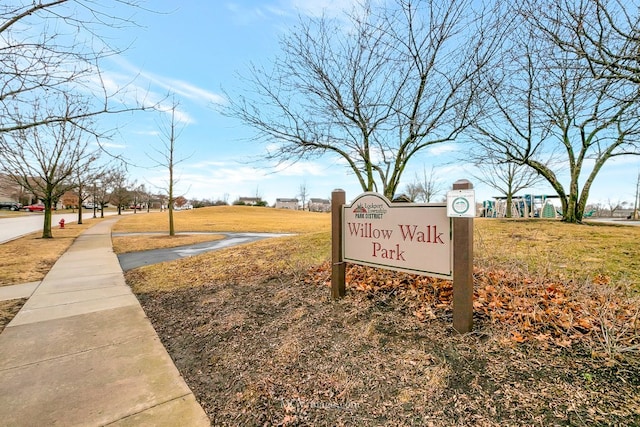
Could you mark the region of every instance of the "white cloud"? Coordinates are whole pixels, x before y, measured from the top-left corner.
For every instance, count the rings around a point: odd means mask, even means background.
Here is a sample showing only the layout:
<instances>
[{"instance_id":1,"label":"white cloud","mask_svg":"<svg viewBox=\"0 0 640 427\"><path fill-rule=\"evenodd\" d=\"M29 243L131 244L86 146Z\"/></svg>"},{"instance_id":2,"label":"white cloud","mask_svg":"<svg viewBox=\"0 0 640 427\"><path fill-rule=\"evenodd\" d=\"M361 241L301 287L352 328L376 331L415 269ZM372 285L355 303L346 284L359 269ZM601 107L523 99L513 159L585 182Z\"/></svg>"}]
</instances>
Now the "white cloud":
<instances>
[{"instance_id":1,"label":"white cloud","mask_svg":"<svg viewBox=\"0 0 640 427\"><path fill-rule=\"evenodd\" d=\"M248 25L253 24L257 21L269 19L275 17L281 20L284 16L294 18L299 14L311 17L329 16L330 17L338 17L342 15L344 11L350 11L361 3L360 0L279 0L278 4L263 5L256 7L246 7L236 2L230 2L226 4L226 8L231 13L234 20L241 25Z\"/></svg>"},{"instance_id":2,"label":"white cloud","mask_svg":"<svg viewBox=\"0 0 640 427\"><path fill-rule=\"evenodd\" d=\"M294 163L282 163L274 167L274 172L282 176L296 177L319 176L326 174L327 170L327 166L314 162L299 161Z\"/></svg>"},{"instance_id":3,"label":"white cloud","mask_svg":"<svg viewBox=\"0 0 640 427\"><path fill-rule=\"evenodd\" d=\"M227 167L231 164L230 163L221 161L203 160L205 161L202 161L190 164L188 166L189 169L202 169L218 167Z\"/></svg>"},{"instance_id":4,"label":"white cloud","mask_svg":"<svg viewBox=\"0 0 640 427\"><path fill-rule=\"evenodd\" d=\"M451 143L439 143L429 147L427 151L429 155L436 156L447 154L459 151L459 147L455 144Z\"/></svg>"},{"instance_id":5,"label":"white cloud","mask_svg":"<svg viewBox=\"0 0 640 427\"><path fill-rule=\"evenodd\" d=\"M260 7L252 7L248 8L235 2L228 2L226 5L227 10L231 12L231 16L235 22L241 25L249 25L257 21L265 18L265 14ZM266 10L274 9L274 11L278 10L278 16L282 12L278 9L271 6Z\"/></svg>"},{"instance_id":6,"label":"white cloud","mask_svg":"<svg viewBox=\"0 0 640 427\"><path fill-rule=\"evenodd\" d=\"M160 132L157 130L148 130L146 131L133 131L132 133L137 135L146 136L156 137L160 135Z\"/></svg>"},{"instance_id":7,"label":"white cloud","mask_svg":"<svg viewBox=\"0 0 640 427\"><path fill-rule=\"evenodd\" d=\"M151 81L165 88L171 92L175 93L183 97L196 101L209 103L219 105L224 105L227 101L223 96L212 92L194 85L186 81L159 76L149 73L143 73L142 75Z\"/></svg>"},{"instance_id":8,"label":"white cloud","mask_svg":"<svg viewBox=\"0 0 640 427\"><path fill-rule=\"evenodd\" d=\"M121 144L110 142L100 142L99 146L103 148L116 149L124 149L127 147L126 144ZM98 145L97 143L94 144Z\"/></svg>"},{"instance_id":9,"label":"white cloud","mask_svg":"<svg viewBox=\"0 0 640 427\"><path fill-rule=\"evenodd\" d=\"M349 11L360 4L360 1L356 0L289 0L291 7L304 14L314 17L319 17L323 15L328 16L336 16L342 14L345 10Z\"/></svg>"},{"instance_id":10,"label":"white cloud","mask_svg":"<svg viewBox=\"0 0 640 427\"><path fill-rule=\"evenodd\" d=\"M128 74L105 73L108 80L114 80L109 82L109 87L118 88L122 87L122 78L126 76L129 80L131 86L136 81L134 93L140 92L152 102L159 102L165 97L144 88L142 80L146 80L147 86L157 87L169 92L199 103L206 104L225 105L227 101L223 95L216 93L183 80L168 77L145 71L127 61L125 58L119 56L113 58L113 62L121 69L128 72Z\"/></svg>"},{"instance_id":11,"label":"white cloud","mask_svg":"<svg viewBox=\"0 0 640 427\"><path fill-rule=\"evenodd\" d=\"M607 165L626 166L634 166L640 169L640 157L633 155L627 155L623 156L618 156L611 158L607 161Z\"/></svg>"},{"instance_id":12,"label":"white cloud","mask_svg":"<svg viewBox=\"0 0 640 427\"><path fill-rule=\"evenodd\" d=\"M174 105L171 100L166 100L161 102L157 107L158 111L160 111L167 114L167 120L170 121L174 118L177 123L184 124L191 124L195 123L195 119L194 119L187 113L179 108L179 105L175 107L175 111L173 111Z\"/></svg>"}]
</instances>

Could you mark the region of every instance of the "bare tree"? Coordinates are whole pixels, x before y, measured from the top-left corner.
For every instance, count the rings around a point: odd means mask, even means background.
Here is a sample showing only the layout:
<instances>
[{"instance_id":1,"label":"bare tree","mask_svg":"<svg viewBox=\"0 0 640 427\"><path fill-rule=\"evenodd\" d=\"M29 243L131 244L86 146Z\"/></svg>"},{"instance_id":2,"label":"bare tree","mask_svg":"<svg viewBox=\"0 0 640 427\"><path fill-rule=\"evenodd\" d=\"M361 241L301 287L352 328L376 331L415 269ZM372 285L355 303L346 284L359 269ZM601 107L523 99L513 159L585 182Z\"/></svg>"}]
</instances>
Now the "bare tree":
<instances>
[{"instance_id":1,"label":"bare tree","mask_svg":"<svg viewBox=\"0 0 640 427\"><path fill-rule=\"evenodd\" d=\"M176 156L176 142L181 133L184 128L178 121L176 114L179 105L174 96L171 108L167 111L163 111L163 114L170 114L170 119L160 122L160 128L162 143L162 147L155 149L155 157L149 156L157 167L166 168L168 175L165 189L168 199L169 235L175 236L174 215L174 210L175 196L174 192L176 182L175 167L180 163L187 159L183 158L178 159Z\"/></svg>"},{"instance_id":2,"label":"bare tree","mask_svg":"<svg viewBox=\"0 0 640 427\"><path fill-rule=\"evenodd\" d=\"M364 191L380 191L391 199L396 191L408 162L418 153L430 145L453 140L465 129L476 112L475 85L478 81L478 74L487 64L500 39L498 22L500 14L476 10L477 2L465 0L455 1L426 0L422 1L396 0L392 2L368 2L344 16L347 21L324 17L302 21L281 43L282 52L270 70L254 66L247 80L248 96L230 96L229 114L257 129L256 139L277 145L266 154L269 159L286 162L329 154L344 160Z\"/></svg>"},{"instance_id":3,"label":"bare tree","mask_svg":"<svg viewBox=\"0 0 640 427\"><path fill-rule=\"evenodd\" d=\"M141 184L136 188L139 195L140 200L146 205L146 209L147 213L149 213L151 208L152 200L153 197L150 191L148 191L145 184Z\"/></svg>"},{"instance_id":4,"label":"bare tree","mask_svg":"<svg viewBox=\"0 0 640 427\"><path fill-rule=\"evenodd\" d=\"M96 218L96 210L100 209L100 217L104 219L104 208L109 203L109 199L111 192L111 170L105 170L102 174L94 177L92 184L92 188L94 204L94 213L93 217Z\"/></svg>"},{"instance_id":5,"label":"bare tree","mask_svg":"<svg viewBox=\"0 0 640 427\"><path fill-rule=\"evenodd\" d=\"M103 59L120 51L105 38L100 36L100 30L107 28L125 28L135 25L130 16L120 17L112 15L113 5L93 0L10 1L0 3L0 134L53 123L74 122L79 126L84 118L93 117L103 114L145 109L144 105L128 107L121 103L122 93L126 88L110 91L100 72L100 64ZM86 108L60 111L39 110L33 100L70 95L81 95L87 99ZM115 0L120 4L140 9L137 0ZM95 128L86 131L96 132ZM23 120L28 116L30 120Z\"/></svg>"},{"instance_id":6,"label":"bare tree","mask_svg":"<svg viewBox=\"0 0 640 427\"><path fill-rule=\"evenodd\" d=\"M609 212L611 217L615 217L615 212L619 210L625 209L628 203L626 201L614 200L613 200L609 198L607 200L607 204Z\"/></svg>"},{"instance_id":7,"label":"bare tree","mask_svg":"<svg viewBox=\"0 0 640 427\"><path fill-rule=\"evenodd\" d=\"M116 206L117 208L118 215L122 215L122 208L128 205L131 199L131 194L129 189L129 185L127 181L127 173L124 164L112 168L103 175L102 182L102 187L106 193L108 190L108 202ZM102 203L101 207L103 212L105 203Z\"/></svg>"},{"instance_id":8,"label":"bare tree","mask_svg":"<svg viewBox=\"0 0 640 427\"><path fill-rule=\"evenodd\" d=\"M481 143L488 149L504 154L509 161L528 166L544 177L559 196L562 204L563 220L572 223L581 222L591 186L603 165L613 157L639 153L640 119L636 113L638 94L627 85L617 80L595 78L592 74L588 62L579 56L561 49L549 34L562 34L563 30L555 20L549 20L544 31L539 30L540 19L533 24L525 18L504 45L505 50L500 63L491 68L492 73L486 75L487 114L476 123ZM558 4L566 4L562 0L558 0Z\"/></svg>"},{"instance_id":9,"label":"bare tree","mask_svg":"<svg viewBox=\"0 0 640 427\"><path fill-rule=\"evenodd\" d=\"M560 48L586 61L593 76L597 78L625 80L633 84L640 84L640 62L637 57L640 46L640 16L638 12L640 4L637 0L555 0L541 2L525 9L530 20L537 23L540 30L552 37ZM556 26L549 28L545 25L552 20Z\"/></svg>"},{"instance_id":10,"label":"bare tree","mask_svg":"<svg viewBox=\"0 0 640 427\"><path fill-rule=\"evenodd\" d=\"M308 195L308 190L306 181L304 181L301 185L300 183L298 195L300 197L302 205L302 210L305 210L306 203L309 193Z\"/></svg>"},{"instance_id":11,"label":"bare tree","mask_svg":"<svg viewBox=\"0 0 640 427\"><path fill-rule=\"evenodd\" d=\"M84 130L91 126L86 119L81 123L68 121L52 122L36 127L19 127L14 131L0 133L0 166L14 182L27 189L43 202L45 208L42 238L52 238L51 221L51 211L55 204L64 193L75 188L74 171L85 168L96 159L96 153L89 149L87 136ZM85 105L76 103L71 96L63 96L60 106L50 107L42 104L38 101L33 102L38 104L34 111L51 111L51 115L59 114L63 116L73 115ZM28 123L34 120L34 116L27 116L23 119L16 123ZM56 104L56 100L49 100ZM62 113L57 113L61 109Z\"/></svg>"},{"instance_id":12,"label":"bare tree","mask_svg":"<svg viewBox=\"0 0 640 427\"><path fill-rule=\"evenodd\" d=\"M411 201L416 201L426 203L432 202L435 197L442 192L444 188L441 182L438 178L433 167L427 172L426 168L423 166L422 174L415 173L414 181L409 183L405 188L406 196L408 196Z\"/></svg>"},{"instance_id":13,"label":"bare tree","mask_svg":"<svg viewBox=\"0 0 640 427\"><path fill-rule=\"evenodd\" d=\"M102 30L116 28L125 29L134 26L133 15L117 16L113 14L113 3L129 7L131 11L142 10L137 0L117 0L110 4L94 0L68 0L28 1L8 0L0 3L0 133L6 146L22 139L27 133L40 134L46 133L56 125L61 129L80 128L87 134L93 135L95 141L103 150L102 141L110 136L110 132L99 129L91 119L102 115L154 108L143 104L129 105L124 104L126 86L114 90L105 81L101 72L101 64L104 59L122 52L110 40L100 35ZM56 99L63 105L67 99L74 99L75 108L54 109L42 105L44 99L50 104ZM60 160L53 157L47 158L45 152L39 154L43 164L55 164ZM86 196L84 187L77 174L75 178L81 199ZM82 221L82 203L80 203L78 222ZM29 131L39 127L47 127L48 131ZM22 147L13 146L8 149L19 151ZM37 181L39 177L35 176L31 180Z\"/></svg>"},{"instance_id":14,"label":"bare tree","mask_svg":"<svg viewBox=\"0 0 640 427\"><path fill-rule=\"evenodd\" d=\"M145 194L146 190L144 184L137 184L135 180L129 184L130 192L130 197L132 201L133 209L135 215L139 210L143 209L141 203L145 203L148 196Z\"/></svg>"},{"instance_id":15,"label":"bare tree","mask_svg":"<svg viewBox=\"0 0 640 427\"><path fill-rule=\"evenodd\" d=\"M183 196L176 196L174 200L176 207L181 208L187 204L188 202L188 200Z\"/></svg>"},{"instance_id":16,"label":"bare tree","mask_svg":"<svg viewBox=\"0 0 640 427\"><path fill-rule=\"evenodd\" d=\"M73 180L75 183L78 196L78 224L83 224L83 209L85 201L91 197L93 193L93 189L92 184L95 177L103 174L102 167L97 164L100 152L95 150L94 156L89 158L87 162L77 164L73 173Z\"/></svg>"},{"instance_id":17,"label":"bare tree","mask_svg":"<svg viewBox=\"0 0 640 427\"><path fill-rule=\"evenodd\" d=\"M537 171L526 165L518 164L503 157L500 157L500 152L496 150L488 150L485 148L482 153L474 155L474 163L480 172L473 175L478 181L486 184L506 197L506 217L511 219L512 213L512 203L513 197L517 192L534 185L543 181L544 179Z\"/></svg>"}]
</instances>

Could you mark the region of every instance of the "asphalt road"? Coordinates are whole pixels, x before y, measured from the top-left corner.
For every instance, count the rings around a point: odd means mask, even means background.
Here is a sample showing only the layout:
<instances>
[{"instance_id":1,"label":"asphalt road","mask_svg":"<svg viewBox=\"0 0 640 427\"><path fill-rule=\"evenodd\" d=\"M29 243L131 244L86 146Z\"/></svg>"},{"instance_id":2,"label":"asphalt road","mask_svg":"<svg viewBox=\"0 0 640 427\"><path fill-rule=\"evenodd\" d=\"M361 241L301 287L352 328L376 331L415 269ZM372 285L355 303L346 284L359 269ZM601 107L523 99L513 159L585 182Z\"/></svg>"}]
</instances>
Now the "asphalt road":
<instances>
[{"instance_id":1,"label":"asphalt road","mask_svg":"<svg viewBox=\"0 0 640 427\"><path fill-rule=\"evenodd\" d=\"M120 254L118 257L122 270L125 271L147 265L168 261L200 254L206 252L213 251L236 245L248 243L268 238L287 236L291 234L261 233L245 233L215 232L215 234L225 235L225 239L185 246L170 248Z\"/></svg>"},{"instance_id":2,"label":"asphalt road","mask_svg":"<svg viewBox=\"0 0 640 427\"><path fill-rule=\"evenodd\" d=\"M590 218L585 220L588 222L595 222L612 224L621 225L640 226L640 221L636 221L623 219L619 218Z\"/></svg>"}]
</instances>

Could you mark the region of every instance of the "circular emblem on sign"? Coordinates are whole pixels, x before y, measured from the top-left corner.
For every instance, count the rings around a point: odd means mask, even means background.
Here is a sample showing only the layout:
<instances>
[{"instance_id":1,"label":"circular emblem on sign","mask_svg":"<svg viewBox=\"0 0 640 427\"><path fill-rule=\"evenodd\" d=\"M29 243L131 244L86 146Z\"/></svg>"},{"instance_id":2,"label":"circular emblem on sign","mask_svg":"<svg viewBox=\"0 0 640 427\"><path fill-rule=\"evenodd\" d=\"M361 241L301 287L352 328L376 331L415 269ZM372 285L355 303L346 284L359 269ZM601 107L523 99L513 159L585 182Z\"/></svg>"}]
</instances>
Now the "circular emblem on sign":
<instances>
[{"instance_id":1,"label":"circular emblem on sign","mask_svg":"<svg viewBox=\"0 0 640 427\"><path fill-rule=\"evenodd\" d=\"M453 211L458 214L462 214L466 213L469 209L469 203L467 199L463 197L458 197L453 200L452 207Z\"/></svg>"}]
</instances>

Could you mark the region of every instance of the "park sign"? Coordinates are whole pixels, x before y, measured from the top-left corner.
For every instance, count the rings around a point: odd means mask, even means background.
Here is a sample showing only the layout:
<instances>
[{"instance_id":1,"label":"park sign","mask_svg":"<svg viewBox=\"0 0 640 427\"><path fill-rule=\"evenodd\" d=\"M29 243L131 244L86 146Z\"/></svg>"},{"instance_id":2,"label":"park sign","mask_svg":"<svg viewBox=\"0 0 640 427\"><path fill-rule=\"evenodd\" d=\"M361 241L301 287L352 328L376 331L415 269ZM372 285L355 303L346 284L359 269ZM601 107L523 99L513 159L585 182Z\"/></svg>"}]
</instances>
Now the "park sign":
<instances>
[{"instance_id":1,"label":"park sign","mask_svg":"<svg viewBox=\"0 0 640 427\"><path fill-rule=\"evenodd\" d=\"M331 297L338 300L346 295L346 264L351 263L379 267L453 280L453 329L460 333L471 332L473 325L473 219L474 205L471 181L461 179L453 183L449 206L442 204L393 203L381 195L369 192L362 194L347 205L345 190L337 189L332 192L331 227L332 242L331 249Z\"/></svg>"},{"instance_id":2,"label":"park sign","mask_svg":"<svg viewBox=\"0 0 640 427\"><path fill-rule=\"evenodd\" d=\"M360 195L349 204L342 207L342 249L343 261L363 265L378 267L448 279L453 279L452 244L452 235L451 220L447 215L447 204L392 203L384 196L376 193L368 192Z\"/></svg>"}]
</instances>

